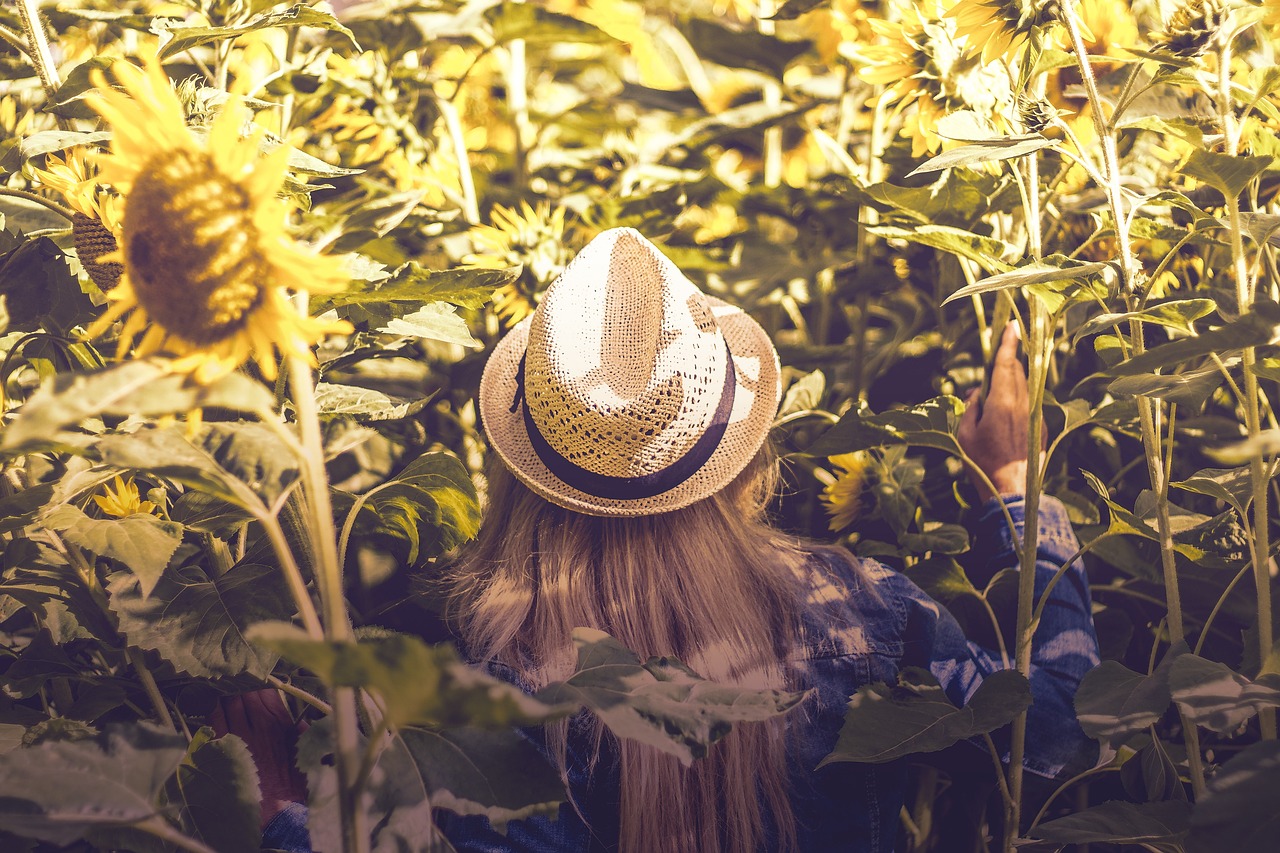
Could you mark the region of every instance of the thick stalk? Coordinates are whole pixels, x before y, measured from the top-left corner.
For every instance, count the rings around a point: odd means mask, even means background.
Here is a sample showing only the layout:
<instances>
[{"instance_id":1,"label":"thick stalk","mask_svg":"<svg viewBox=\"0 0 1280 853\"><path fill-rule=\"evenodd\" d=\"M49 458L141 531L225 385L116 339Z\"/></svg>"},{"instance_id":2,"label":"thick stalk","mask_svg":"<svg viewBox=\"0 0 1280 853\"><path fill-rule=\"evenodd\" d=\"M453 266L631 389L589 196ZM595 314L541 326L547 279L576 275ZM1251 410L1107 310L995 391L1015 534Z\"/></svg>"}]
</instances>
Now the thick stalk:
<instances>
[{"instance_id":1,"label":"thick stalk","mask_svg":"<svg viewBox=\"0 0 1280 853\"><path fill-rule=\"evenodd\" d=\"M1268 466L1261 450L1250 459L1253 505L1253 540L1251 547L1254 571L1260 660L1265 660L1272 650L1273 642L1270 565L1270 540L1268 498ZM1243 238L1243 228L1239 196L1228 193L1226 199L1237 300L1237 310L1242 316L1249 311L1255 296L1255 286L1249 276ZM1232 52L1229 34L1223 31L1218 59L1218 102L1226 155L1233 157L1238 156L1241 129L1232 105L1230 70ZM1260 390L1254 369L1257 348L1247 347L1243 352L1244 406L1245 424L1249 438L1256 440L1261 428ZM1275 739L1277 734L1276 713L1273 708L1264 708L1258 714L1263 739Z\"/></svg>"},{"instance_id":2,"label":"thick stalk","mask_svg":"<svg viewBox=\"0 0 1280 853\"><path fill-rule=\"evenodd\" d=\"M327 640L349 642L353 639L337 556L336 539L315 394L314 379L309 365L298 356L288 356L289 377L303 451L303 477L310 531L315 554L315 570L325 615L325 635ZM339 783L339 800L344 853L369 853L369 833L366 814L362 807L359 774L361 756L355 689L347 687L333 689L336 767ZM308 304L303 293L297 298L300 306Z\"/></svg>"},{"instance_id":3,"label":"thick stalk","mask_svg":"<svg viewBox=\"0 0 1280 853\"><path fill-rule=\"evenodd\" d=\"M507 88L508 106L513 122L515 137L515 183L517 188L524 188L528 179L527 168L528 146L531 140L528 106L526 44L523 39L513 39L508 46Z\"/></svg>"},{"instance_id":4,"label":"thick stalk","mask_svg":"<svg viewBox=\"0 0 1280 853\"><path fill-rule=\"evenodd\" d=\"M1028 383L1029 401L1029 415L1024 514L1024 535L1021 546L1015 648L1015 666L1024 676L1030 673L1033 634L1034 588L1037 563L1038 512L1042 487L1042 458L1043 402L1048 344L1048 326L1045 308L1037 298L1030 301L1030 327L1028 339L1029 371ZM1004 828L1003 851L1012 853L1019 833L1027 716L1024 710L1014 720L1012 725L1008 774L1009 818Z\"/></svg>"},{"instance_id":5,"label":"thick stalk","mask_svg":"<svg viewBox=\"0 0 1280 853\"><path fill-rule=\"evenodd\" d=\"M764 183L767 188L776 188L782 183L783 169L782 127L774 126L764 130ZM759 0L758 29L762 35L774 35L776 27L771 17L776 10L775 0ZM771 79L764 83L762 90L763 103L770 108L776 108L782 104L782 89L779 83Z\"/></svg>"},{"instance_id":6,"label":"thick stalk","mask_svg":"<svg viewBox=\"0 0 1280 853\"><path fill-rule=\"evenodd\" d=\"M56 94L61 82L50 48L39 11L37 0L19 0L17 6L28 46L28 54L50 104L56 102Z\"/></svg>"}]
</instances>

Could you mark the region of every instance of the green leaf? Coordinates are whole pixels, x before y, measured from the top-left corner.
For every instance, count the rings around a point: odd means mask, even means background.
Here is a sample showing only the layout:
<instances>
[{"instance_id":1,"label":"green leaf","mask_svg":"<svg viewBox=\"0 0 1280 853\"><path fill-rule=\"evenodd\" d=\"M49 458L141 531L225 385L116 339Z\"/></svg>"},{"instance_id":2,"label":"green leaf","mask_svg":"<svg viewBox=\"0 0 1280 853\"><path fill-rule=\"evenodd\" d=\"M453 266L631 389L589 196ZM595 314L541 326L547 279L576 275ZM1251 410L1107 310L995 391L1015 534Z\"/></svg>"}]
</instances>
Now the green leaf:
<instances>
[{"instance_id":1,"label":"green leaf","mask_svg":"<svg viewBox=\"0 0 1280 853\"><path fill-rule=\"evenodd\" d=\"M674 756L686 765L706 754L710 745L726 735L734 722L761 721L784 713L804 700L808 693L791 693L779 690L762 690L715 684L704 679L672 657L652 657L642 665L636 655L605 633L587 628L575 628L572 635L578 652L576 672L564 682L552 683L537 693L537 697L547 703L585 704L616 736L637 741Z\"/></svg>"},{"instance_id":2,"label":"green leaf","mask_svg":"<svg viewBox=\"0 0 1280 853\"><path fill-rule=\"evenodd\" d=\"M777 414L778 419L797 412L812 411L820 406L826 389L826 377L820 370L816 370L801 377L791 384L785 395L781 406Z\"/></svg>"},{"instance_id":3,"label":"green leaf","mask_svg":"<svg viewBox=\"0 0 1280 853\"><path fill-rule=\"evenodd\" d=\"M28 238L47 234L54 235L61 232L68 232L72 226L71 221L45 205L25 198L9 196L2 196L0 200L0 215L3 215L3 227L11 233L20 233Z\"/></svg>"},{"instance_id":4,"label":"green leaf","mask_svg":"<svg viewBox=\"0 0 1280 853\"><path fill-rule=\"evenodd\" d=\"M881 682L861 687L851 699L835 748L818 766L843 761L885 763L909 754L938 751L965 739L990 732L1005 725L1032 704L1030 686L1025 677L1013 670L1002 670L988 675L963 708L956 707L932 675L925 670L909 666L899 674L897 686Z\"/></svg>"},{"instance_id":5,"label":"green leaf","mask_svg":"<svg viewBox=\"0 0 1280 853\"><path fill-rule=\"evenodd\" d=\"M94 417L156 417L203 407L215 407L273 417L274 403L272 394L265 386L239 373L233 373L210 385L200 385L181 375L173 374L158 363L146 361L125 361L96 372L59 374L53 382L45 385L24 404L19 414L0 438L0 449L12 452L47 446L57 434Z\"/></svg>"},{"instance_id":6,"label":"green leaf","mask_svg":"<svg viewBox=\"0 0 1280 853\"><path fill-rule=\"evenodd\" d=\"M1143 802L1171 800L1186 801L1186 791L1179 778L1178 772L1161 741L1157 736L1124 763L1121 769L1121 779L1126 791L1130 796Z\"/></svg>"},{"instance_id":7,"label":"green leaf","mask_svg":"<svg viewBox=\"0 0 1280 853\"><path fill-rule=\"evenodd\" d=\"M1260 431L1257 435L1240 442L1215 448L1205 448L1204 453L1219 462L1230 465L1238 465L1260 455L1265 456L1280 455L1280 429L1268 429Z\"/></svg>"},{"instance_id":8,"label":"green leaf","mask_svg":"<svg viewBox=\"0 0 1280 853\"><path fill-rule=\"evenodd\" d=\"M1122 376L1112 381L1107 388L1115 396L1143 396L1164 399L1194 411L1199 411L1211 395L1226 382L1215 364L1177 374L1154 374L1148 373Z\"/></svg>"},{"instance_id":9,"label":"green leaf","mask_svg":"<svg viewBox=\"0 0 1280 853\"><path fill-rule=\"evenodd\" d=\"M430 647L415 637L399 634L347 642L311 640L300 628L284 623L256 625L250 635L254 642L313 672L328 686L359 687L376 691L383 700L387 722L394 727L416 724L439 726L473 725L499 729L514 725L531 725L564 716L574 707L537 701L516 687L461 663L454 648L446 643Z\"/></svg>"},{"instance_id":10,"label":"green leaf","mask_svg":"<svg viewBox=\"0 0 1280 853\"><path fill-rule=\"evenodd\" d=\"M1194 493L1209 496L1227 503L1243 517L1252 499L1252 480L1250 472L1247 466L1227 469L1202 469L1184 481L1170 482L1170 486Z\"/></svg>"},{"instance_id":11,"label":"green leaf","mask_svg":"<svg viewBox=\"0 0 1280 853\"><path fill-rule=\"evenodd\" d=\"M360 206L341 223L342 235L329 246L329 251L336 253L355 252L370 241L385 235L398 226L420 205L426 193L420 189L396 193L363 201Z\"/></svg>"},{"instance_id":12,"label":"green leaf","mask_svg":"<svg viewBox=\"0 0 1280 853\"><path fill-rule=\"evenodd\" d=\"M89 146L109 140L112 135L107 131L98 131L84 132L53 130L44 130L23 137L18 148L19 155L23 161L39 156L60 151L79 146Z\"/></svg>"},{"instance_id":13,"label":"green leaf","mask_svg":"<svg viewBox=\"0 0 1280 853\"><path fill-rule=\"evenodd\" d=\"M978 235L963 229L938 225L923 225L910 230L891 226L880 226L869 228L869 232L888 239L900 239L929 246L973 261L988 269L1008 272L1012 267L1001 259L1014 251L1011 246L999 239Z\"/></svg>"},{"instance_id":14,"label":"green leaf","mask_svg":"<svg viewBox=\"0 0 1280 853\"><path fill-rule=\"evenodd\" d=\"M121 468L147 472L166 477L253 513L275 504L298 478L297 455L269 428L255 422L205 424L193 439L188 439L182 428L146 429L124 435L107 435L97 441L93 447L105 463Z\"/></svg>"},{"instance_id":15,"label":"green leaf","mask_svg":"<svg viewBox=\"0 0 1280 853\"><path fill-rule=\"evenodd\" d=\"M71 844L95 828L136 824L159 815L157 797L163 784L185 754L185 739L180 735L161 732L145 725L111 727L95 740L47 741L35 746L0 754L0 829L61 845Z\"/></svg>"},{"instance_id":16,"label":"green leaf","mask_svg":"<svg viewBox=\"0 0 1280 853\"><path fill-rule=\"evenodd\" d=\"M1111 264L1099 262L1081 262L1059 255L1051 255L1040 261L1033 262L1008 272L990 276L960 288L945 299L943 304L977 294L1024 286L1086 279L1112 268Z\"/></svg>"},{"instance_id":17,"label":"green leaf","mask_svg":"<svg viewBox=\"0 0 1280 853\"><path fill-rule=\"evenodd\" d=\"M1107 372L1111 375L1124 375L1153 372L1171 367L1185 361L1212 353L1222 354L1252 346L1260 346L1280 340L1280 303L1261 300L1254 303L1246 314L1222 326L1202 332L1195 336L1176 340L1150 349L1146 352L1122 362Z\"/></svg>"},{"instance_id":18,"label":"green leaf","mask_svg":"<svg viewBox=\"0 0 1280 853\"><path fill-rule=\"evenodd\" d=\"M401 419L416 413L425 407L431 398L429 397L407 402L396 401L385 393L367 388L322 382L317 384L315 391L318 413L322 418L351 417L362 423Z\"/></svg>"},{"instance_id":19,"label":"green leaf","mask_svg":"<svg viewBox=\"0 0 1280 853\"><path fill-rule=\"evenodd\" d=\"M566 42L574 44L614 44L613 38L595 26L568 15L550 11L534 5L515 2L502 2L485 10L484 15L492 29L494 41L501 45L516 39L522 39L531 44L551 45Z\"/></svg>"},{"instance_id":20,"label":"green leaf","mask_svg":"<svg viewBox=\"0 0 1280 853\"><path fill-rule=\"evenodd\" d=\"M1169 685L1172 697L1191 720L1220 734L1228 734L1257 714L1260 708L1280 706L1280 674L1264 674L1254 683L1223 664L1207 660L1193 654L1186 654L1174 661L1169 673Z\"/></svg>"},{"instance_id":21,"label":"green leaf","mask_svg":"<svg viewBox=\"0 0 1280 853\"><path fill-rule=\"evenodd\" d=\"M1280 833L1280 809L1276 809L1276 792L1280 790L1280 742L1271 740L1252 744L1243 750L1219 769L1209 781L1207 793L1198 800L1192 813L1186 847L1187 853L1219 853L1226 850L1235 853L1272 853Z\"/></svg>"},{"instance_id":22,"label":"green leaf","mask_svg":"<svg viewBox=\"0 0 1280 853\"><path fill-rule=\"evenodd\" d=\"M1241 194L1251 181L1272 165L1274 158L1270 156L1234 156L1198 149L1193 151L1180 172L1217 189L1227 197L1233 198Z\"/></svg>"},{"instance_id":23,"label":"green leaf","mask_svg":"<svg viewBox=\"0 0 1280 853\"><path fill-rule=\"evenodd\" d=\"M146 598L142 594L137 576L121 573L109 578L110 606L119 619L119 628L132 645L157 652L178 670L203 679L247 673L263 680L275 665L276 655L251 644L245 634L255 623L291 617L295 608L277 568L252 563L238 565L214 579L207 578L198 566L189 565L169 569Z\"/></svg>"},{"instance_id":24,"label":"green leaf","mask_svg":"<svg viewBox=\"0 0 1280 853\"><path fill-rule=\"evenodd\" d=\"M157 19L152 23L160 38L160 59L167 59L198 46L216 41L230 40L249 33L271 28L314 27L336 32L346 36L358 51L359 46L350 30L337 20L331 13L299 3L283 10L256 15L242 23L219 27L186 26L176 19Z\"/></svg>"},{"instance_id":25,"label":"green leaf","mask_svg":"<svg viewBox=\"0 0 1280 853\"><path fill-rule=\"evenodd\" d=\"M1145 729L1159 720L1168 708L1171 698L1168 678L1174 661L1181 655L1188 653L1186 643L1171 648L1150 676L1142 675L1115 661L1103 661L1083 677L1075 697L1075 707L1078 719L1086 734L1111 747L1119 746L1132 735Z\"/></svg>"},{"instance_id":26,"label":"green leaf","mask_svg":"<svg viewBox=\"0 0 1280 853\"><path fill-rule=\"evenodd\" d=\"M812 48L812 43L806 40L792 41L764 34L754 29L732 29L710 20L690 16L681 22L681 30L700 58L728 67L752 69L781 80L784 72L789 65Z\"/></svg>"},{"instance_id":27,"label":"green leaf","mask_svg":"<svg viewBox=\"0 0 1280 853\"><path fill-rule=\"evenodd\" d=\"M960 449L953 436L963 412L963 405L956 397L942 396L910 408L889 410L878 415L872 414L863 406L852 409L805 451L809 456L829 456L889 445L908 445L934 447L957 455Z\"/></svg>"},{"instance_id":28,"label":"green leaf","mask_svg":"<svg viewBox=\"0 0 1280 853\"><path fill-rule=\"evenodd\" d=\"M179 805L182 825L189 836L208 845L220 853L237 853L259 849L262 839L259 827L261 792L258 779L258 771L248 747L240 737L228 734L214 741L213 729L204 726L195 733L185 756L164 788L166 802Z\"/></svg>"},{"instance_id":29,"label":"green leaf","mask_svg":"<svg viewBox=\"0 0 1280 853\"><path fill-rule=\"evenodd\" d=\"M830 0L787 0L776 10L773 15L768 17L769 20L794 20L814 9L826 5Z\"/></svg>"},{"instance_id":30,"label":"green leaf","mask_svg":"<svg viewBox=\"0 0 1280 853\"><path fill-rule=\"evenodd\" d=\"M0 499L0 533L10 533L18 531L32 523L36 515L52 498L54 490L53 484L40 484L16 492Z\"/></svg>"},{"instance_id":31,"label":"green leaf","mask_svg":"<svg viewBox=\"0 0 1280 853\"><path fill-rule=\"evenodd\" d=\"M954 168L971 166L983 163L1017 158L1045 148L1056 147L1056 142L1039 134L1027 134L976 141L944 152L929 159L909 173L906 177Z\"/></svg>"},{"instance_id":32,"label":"green leaf","mask_svg":"<svg viewBox=\"0 0 1280 853\"><path fill-rule=\"evenodd\" d=\"M68 333L88 316L93 307L80 287L77 277L72 274L63 250L46 235L23 242L5 255L0 263L0 295L4 296L11 324L16 330L33 331L39 329L59 334ZM71 350L69 343L61 343L62 349Z\"/></svg>"},{"instance_id":33,"label":"green leaf","mask_svg":"<svg viewBox=\"0 0 1280 853\"><path fill-rule=\"evenodd\" d=\"M59 531L63 539L94 554L121 562L138 578L143 598L150 594L182 541L183 531L182 526L147 513L137 513L119 519L93 519L73 505L63 505L43 516L43 523L53 530Z\"/></svg>"},{"instance_id":34,"label":"green leaf","mask_svg":"<svg viewBox=\"0 0 1280 853\"><path fill-rule=\"evenodd\" d=\"M337 294L312 300L312 310L316 312L348 306L364 306L395 302L401 302L419 305L424 303L445 302L467 308L478 308L490 299L494 290L515 281L519 274L519 268L502 270L475 268L459 268L447 270L425 270L413 262L398 268L389 278L366 282L369 287L365 290L350 289Z\"/></svg>"},{"instance_id":35,"label":"green leaf","mask_svg":"<svg viewBox=\"0 0 1280 853\"><path fill-rule=\"evenodd\" d=\"M1133 319L1137 319L1143 322L1174 329L1189 335L1195 331L1194 322L1212 313L1216 308L1214 301L1209 299L1185 299L1162 303L1141 311L1100 315L1091 319L1076 330L1073 340L1078 342L1081 338L1104 331Z\"/></svg>"},{"instance_id":36,"label":"green leaf","mask_svg":"<svg viewBox=\"0 0 1280 853\"><path fill-rule=\"evenodd\" d=\"M557 772L527 738L513 730L483 731L468 727L444 730L405 729L401 735L431 793L432 806L464 815L485 815L500 831L506 822L536 815L556 816L559 804L566 799L566 792Z\"/></svg>"},{"instance_id":37,"label":"green leaf","mask_svg":"<svg viewBox=\"0 0 1280 853\"><path fill-rule=\"evenodd\" d=\"M798 104L785 101L776 105L758 101L741 106L732 108L692 123L670 140L668 148L684 147L690 150L700 150L724 138L745 130L757 132L779 124L810 109L813 104Z\"/></svg>"},{"instance_id":38,"label":"green leaf","mask_svg":"<svg viewBox=\"0 0 1280 853\"><path fill-rule=\"evenodd\" d=\"M474 339L465 320L457 315L455 307L444 302L433 302L414 312L391 320L378 331L389 334L417 337L474 348L481 348L481 344Z\"/></svg>"},{"instance_id":39,"label":"green leaf","mask_svg":"<svg viewBox=\"0 0 1280 853\"><path fill-rule=\"evenodd\" d=\"M898 538L900 545L909 552L920 554L928 552L952 555L964 553L969 550L969 533L963 525L930 521L923 522L921 532L902 533Z\"/></svg>"},{"instance_id":40,"label":"green leaf","mask_svg":"<svg viewBox=\"0 0 1280 853\"><path fill-rule=\"evenodd\" d=\"M409 559L412 563L435 556L473 538L479 531L480 515L477 496L468 471L458 458L445 452L429 452L415 459L394 478L368 494L366 506L384 526L392 528L398 535L409 538L413 546Z\"/></svg>"},{"instance_id":41,"label":"green leaf","mask_svg":"<svg viewBox=\"0 0 1280 853\"><path fill-rule=\"evenodd\" d=\"M1032 837L1063 844L1107 843L1122 844L1178 845L1187 834L1189 823L1189 809L1185 802L1173 800L1138 804L1120 801L1112 801L1042 824L1029 832Z\"/></svg>"}]
</instances>

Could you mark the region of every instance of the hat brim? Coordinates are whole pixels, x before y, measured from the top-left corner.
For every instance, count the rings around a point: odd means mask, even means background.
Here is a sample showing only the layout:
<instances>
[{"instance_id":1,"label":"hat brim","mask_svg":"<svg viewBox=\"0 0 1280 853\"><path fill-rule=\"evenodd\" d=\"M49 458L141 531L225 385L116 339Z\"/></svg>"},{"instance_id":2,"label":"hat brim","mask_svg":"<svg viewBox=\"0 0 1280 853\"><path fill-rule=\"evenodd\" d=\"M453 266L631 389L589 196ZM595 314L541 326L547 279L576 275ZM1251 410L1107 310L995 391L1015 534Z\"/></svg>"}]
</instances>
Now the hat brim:
<instances>
[{"instance_id":1,"label":"hat brim","mask_svg":"<svg viewBox=\"0 0 1280 853\"><path fill-rule=\"evenodd\" d=\"M589 515L626 517L657 514L680 509L712 495L728 485L746 466L765 442L779 407L781 392L779 358L769 337L756 321L739 308L714 297L705 296L732 354L737 385L730 421L722 439L705 464L680 484L655 496L633 500L606 499L583 492L557 478L540 459L528 437L521 405L512 409L517 391L517 372L527 344L531 318L526 318L498 342L486 365L480 385L479 404L482 423L490 445L516 477L544 499L563 507Z\"/></svg>"}]
</instances>

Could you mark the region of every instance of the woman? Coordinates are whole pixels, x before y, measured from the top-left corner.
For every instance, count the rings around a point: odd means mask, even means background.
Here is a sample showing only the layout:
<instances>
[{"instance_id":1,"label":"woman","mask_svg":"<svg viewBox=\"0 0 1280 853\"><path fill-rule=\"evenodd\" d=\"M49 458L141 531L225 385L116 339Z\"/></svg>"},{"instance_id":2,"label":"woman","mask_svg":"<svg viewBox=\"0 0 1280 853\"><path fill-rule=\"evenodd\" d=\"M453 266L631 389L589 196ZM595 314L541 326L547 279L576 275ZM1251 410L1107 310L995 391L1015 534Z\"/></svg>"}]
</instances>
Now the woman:
<instances>
[{"instance_id":1,"label":"woman","mask_svg":"<svg viewBox=\"0 0 1280 853\"><path fill-rule=\"evenodd\" d=\"M674 654L707 679L746 686L815 691L809 700L783 718L739 726L691 769L649 747L613 738L587 713L528 735L561 770L571 797L557 817L513 821L501 836L481 817L447 818L442 826L457 850L589 851L886 851L892 849L906 781L903 763L875 766L840 763L813 770L834 745L850 694L871 681L892 680L903 665L928 666L954 701L961 704L1000 663L992 653L966 641L954 619L903 576L837 548L808 545L771 528L763 515L777 472L766 442L780 397L778 356L764 331L742 311L703 293L639 233L625 228L603 232L579 254L547 292L535 313L499 342L486 367L478 400L492 451L486 526L453 570L453 598L466 654L529 690L570 675L575 657L569 634L578 625L604 630L640 655ZM1048 778L1087 761L1088 743L1075 721L1071 700L1081 675L1098 662L1084 572L1074 567L1052 592L1035 640L1026 768ZM1002 339L982 416L970 405L957 437L994 487L976 524L975 549L991 572L1017 564L1001 500L1021 531L1028 393L1012 326ZM1077 545L1061 504L1045 497L1039 518L1038 592Z\"/></svg>"}]
</instances>

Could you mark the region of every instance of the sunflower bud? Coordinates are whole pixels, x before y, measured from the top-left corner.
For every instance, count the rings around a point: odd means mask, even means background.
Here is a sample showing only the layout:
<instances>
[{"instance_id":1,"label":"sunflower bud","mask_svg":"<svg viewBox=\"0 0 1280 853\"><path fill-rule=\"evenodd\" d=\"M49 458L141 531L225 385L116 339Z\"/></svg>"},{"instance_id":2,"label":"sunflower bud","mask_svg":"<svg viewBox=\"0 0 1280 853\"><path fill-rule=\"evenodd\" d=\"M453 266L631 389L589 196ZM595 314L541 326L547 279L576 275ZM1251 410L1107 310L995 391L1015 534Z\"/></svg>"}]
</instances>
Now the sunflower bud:
<instances>
[{"instance_id":1,"label":"sunflower bud","mask_svg":"<svg viewBox=\"0 0 1280 853\"><path fill-rule=\"evenodd\" d=\"M72 216L73 238L78 258L92 280L105 294L116 287L124 270L122 264L114 262L99 263L98 259L117 250L117 242L111 232L98 220L77 212Z\"/></svg>"},{"instance_id":2,"label":"sunflower bud","mask_svg":"<svg viewBox=\"0 0 1280 853\"><path fill-rule=\"evenodd\" d=\"M1032 97L1020 93L1017 98L1017 106L1020 120L1026 132L1031 133L1038 133L1044 130L1051 122L1057 113L1054 107L1044 99Z\"/></svg>"},{"instance_id":3,"label":"sunflower bud","mask_svg":"<svg viewBox=\"0 0 1280 853\"><path fill-rule=\"evenodd\" d=\"M1159 46L1180 57L1190 58L1204 53L1224 24L1228 12L1222 0L1188 0L1175 11L1164 32L1154 39Z\"/></svg>"}]
</instances>

